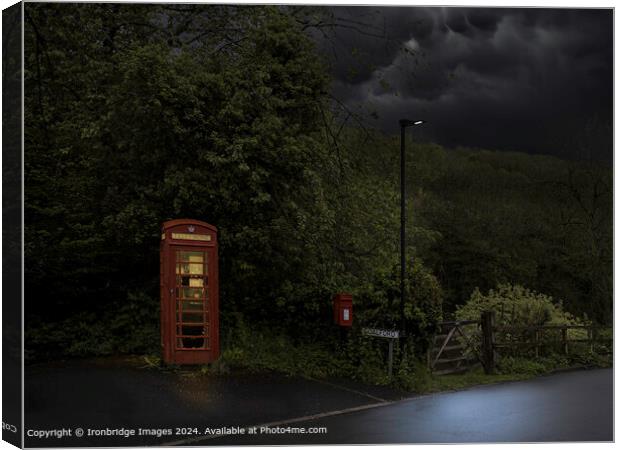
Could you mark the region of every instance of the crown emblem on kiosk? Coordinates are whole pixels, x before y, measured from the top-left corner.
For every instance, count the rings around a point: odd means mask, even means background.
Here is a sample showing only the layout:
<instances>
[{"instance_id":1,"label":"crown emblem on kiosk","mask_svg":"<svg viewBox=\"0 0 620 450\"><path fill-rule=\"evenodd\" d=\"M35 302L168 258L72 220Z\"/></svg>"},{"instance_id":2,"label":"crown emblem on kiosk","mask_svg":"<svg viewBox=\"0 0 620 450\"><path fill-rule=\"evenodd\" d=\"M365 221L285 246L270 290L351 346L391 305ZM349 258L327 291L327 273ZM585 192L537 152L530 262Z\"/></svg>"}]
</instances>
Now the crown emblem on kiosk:
<instances>
[{"instance_id":1,"label":"crown emblem on kiosk","mask_svg":"<svg viewBox=\"0 0 620 450\"><path fill-rule=\"evenodd\" d=\"M191 234L192 233L195 231L195 227L193 225L189 225L191 226L188 226L188 230Z\"/></svg>"}]
</instances>

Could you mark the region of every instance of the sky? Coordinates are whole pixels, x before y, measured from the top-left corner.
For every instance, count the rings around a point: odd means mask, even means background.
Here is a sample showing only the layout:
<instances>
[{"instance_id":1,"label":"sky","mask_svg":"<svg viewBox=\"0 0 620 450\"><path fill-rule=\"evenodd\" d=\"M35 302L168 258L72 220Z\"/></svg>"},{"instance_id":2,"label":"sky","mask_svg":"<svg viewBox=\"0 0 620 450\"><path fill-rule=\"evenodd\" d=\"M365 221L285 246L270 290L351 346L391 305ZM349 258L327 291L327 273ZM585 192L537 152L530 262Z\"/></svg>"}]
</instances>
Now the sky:
<instances>
[{"instance_id":1,"label":"sky","mask_svg":"<svg viewBox=\"0 0 620 450\"><path fill-rule=\"evenodd\" d=\"M331 7L336 25L326 33L316 32L315 37L319 48L327 58L333 78L332 94L350 110L363 115L370 125L389 133L399 133L398 118L428 120L427 124L414 128L416 139L436 142L449 147L459 146L549 154L572 159L592 159L604 162L612 161L613 73L613 18L611 9L585 9L380 7Z\"/></svg>"}]
</instances>

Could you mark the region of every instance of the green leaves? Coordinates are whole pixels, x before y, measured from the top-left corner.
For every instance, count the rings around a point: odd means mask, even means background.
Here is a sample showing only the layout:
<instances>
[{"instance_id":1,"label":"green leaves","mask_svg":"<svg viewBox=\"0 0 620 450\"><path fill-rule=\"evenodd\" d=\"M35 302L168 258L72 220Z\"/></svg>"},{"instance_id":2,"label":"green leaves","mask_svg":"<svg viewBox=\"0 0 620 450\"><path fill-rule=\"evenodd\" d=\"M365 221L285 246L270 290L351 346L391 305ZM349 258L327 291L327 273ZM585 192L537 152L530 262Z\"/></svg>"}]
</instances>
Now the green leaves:
<instances>
[{"instance_id":1,"label":"green leaves","mask_svg":"<svg viewBox=\"0 0 620 450\"><path fill-rule=\"evenodd\" d=\"M561 302L555 302L552 297L530 290L519 285L499 284L495 289L491 289L486 295L481 293L478 289L474 291L466 304L458 308L456 316L459 320L478 320L484 311L495 310L498 326L538 326L542 325L581 324L583 323L562 309Z\"/></svg>"}]
</instances>

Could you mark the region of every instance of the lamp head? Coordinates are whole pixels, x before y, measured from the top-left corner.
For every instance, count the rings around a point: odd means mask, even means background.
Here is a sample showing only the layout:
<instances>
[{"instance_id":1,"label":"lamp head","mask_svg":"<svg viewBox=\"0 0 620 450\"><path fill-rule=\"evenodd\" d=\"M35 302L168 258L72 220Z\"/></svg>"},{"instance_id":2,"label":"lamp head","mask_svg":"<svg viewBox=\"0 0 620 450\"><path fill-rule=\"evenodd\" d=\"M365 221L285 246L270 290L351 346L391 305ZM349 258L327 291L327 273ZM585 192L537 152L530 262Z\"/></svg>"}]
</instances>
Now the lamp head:
<instances>
[{"instance_id":1,"label":"lamp head","mask_svg":"<svg viewBox=\"0 0 620 450\"><path fill-rule=\"evenodd\" d=\"M400 118L399 123L401 127L415 126L420 125L426 122L425 120L417 120L413 121L408 119L401 119Z\"/></svg>"}]
</instances>

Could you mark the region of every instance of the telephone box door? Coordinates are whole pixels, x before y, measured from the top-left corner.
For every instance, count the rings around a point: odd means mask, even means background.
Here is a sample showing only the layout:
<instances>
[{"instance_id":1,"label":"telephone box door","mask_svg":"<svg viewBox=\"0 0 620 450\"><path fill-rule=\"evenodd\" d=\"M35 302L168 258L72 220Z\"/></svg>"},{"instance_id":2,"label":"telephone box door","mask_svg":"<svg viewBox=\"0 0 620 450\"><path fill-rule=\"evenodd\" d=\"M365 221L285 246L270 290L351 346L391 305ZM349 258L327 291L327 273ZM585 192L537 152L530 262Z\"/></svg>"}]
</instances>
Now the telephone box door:
<instances>
[{"instance_id":1,"label":"telephone box door","mask_svg":"<svg viewBox=\"0 0 620 450\"><path fill-rule=\"evenodd\" d=\"M176 319L175 334L175 350L180 351L191 349L210 349L210 313L209 276L209 250L183 247L173 249L175 275L174 302Z\"/></svg>"}]
</instances>

